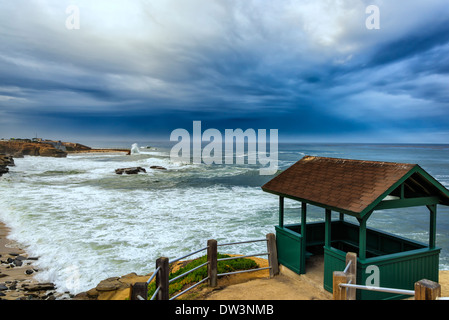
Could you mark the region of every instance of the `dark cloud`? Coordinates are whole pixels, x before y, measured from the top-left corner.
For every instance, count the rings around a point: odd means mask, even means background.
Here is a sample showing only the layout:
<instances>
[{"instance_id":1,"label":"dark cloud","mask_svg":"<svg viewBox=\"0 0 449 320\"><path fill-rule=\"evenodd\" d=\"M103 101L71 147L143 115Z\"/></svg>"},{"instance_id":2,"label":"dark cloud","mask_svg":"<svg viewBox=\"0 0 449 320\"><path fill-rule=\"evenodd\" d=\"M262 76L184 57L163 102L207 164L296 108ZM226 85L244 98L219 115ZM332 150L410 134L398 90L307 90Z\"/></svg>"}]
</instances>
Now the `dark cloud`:
<instances>
[{"instance_id":1,"label":"dark cloud","mask_svg":"<svg viewBox=\"0 0 449 320\"><path fill-rule=\"evenodd\" d=\"M410 30L409 33L399 39L387 43L376 49L372 59L368 64L375 66L393 63L402 60L407 59L424 54L428 51L445 45L449 42L449 18L441 22L429 24L424 27L421 26L418 28Z\"/></svg>"},{"instance_id":2,"label":"dark cloud","mask_svg":"<svg viewBox=\"0 0 449 320\"><path fill-rule=\"evenodd\" d=\"M398 1L394 3L377 3L381 11L381 30L367 30L365 26L365 9L372 1L351 0L343 3L320 1L216 1L191 0L182 2L169 0L161 1L75 1L81 12L81 29L68 31L65 27L66 4L59 1L0 1L2 8L0 15L0 136L17 135L34 135L35 131L57 134L114 135L166 136L177 127L190 127L193 120L202 120L208 128L277 128L281 136L317 139L382 141L393 136L400 140L423 142L444 142L448 139L449 114L447 89L449 64L449 10L444 0L424 4L420 1Z\"/></svg>"}]
</instances>

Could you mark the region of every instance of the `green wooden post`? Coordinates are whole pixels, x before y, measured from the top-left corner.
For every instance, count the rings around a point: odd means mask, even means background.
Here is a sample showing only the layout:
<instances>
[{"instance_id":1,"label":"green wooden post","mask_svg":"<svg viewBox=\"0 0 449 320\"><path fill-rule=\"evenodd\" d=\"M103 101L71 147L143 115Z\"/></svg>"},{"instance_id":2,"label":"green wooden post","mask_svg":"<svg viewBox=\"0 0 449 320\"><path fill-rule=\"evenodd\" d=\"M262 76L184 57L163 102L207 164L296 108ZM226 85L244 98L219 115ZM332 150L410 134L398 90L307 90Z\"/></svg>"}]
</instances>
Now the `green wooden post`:
<instances>
[{"instance_id":1,"label":"green wooden post","mask_svg":"<svg viewBox=\"0 0 449 320\"><path fill-rule=\"evenodd\" d=\"M363 260L366 258L366 223L367 219L366 218L358 219L360 218L356 219L359 221L359 258Z\"/></svg>"},{"instance_id":2,"label":"green wooden post","mask_svg":"<svg viewBox=\"0 0 449 320\"><path fill-rule=\"evenodd\" d=\"M307 204L304 202L302 202L301 207L301 235L302 239L301 244L301 254L300 269L301 269L303 273L305 273L306 257L306 224Z\"/></svg>"},{"instance_id":3,"label":"green wooden post","mask_svg":"<svg viewBox=\"0 0 449 320\"><path fill-rule=\"evenodd\" d=\"M436 204L431 205L427 206L430 212L430 219L429 238L429 248L433 249L436 245L436 218L437 208Z\"/></svg>"},{"instance_id":4,"label":"green wooden post","mask_svg":"<svg viewBox=\"0 0 449 320\"><path fill-rule=\"evenodd\" d=\"M279 227L282 228L284 227L284 198L285 197L281 196L279 198Z\"/></svg>"},{"instance_id":5,"label":"green wooden post","mask_svg":"<svg viewBox=\"0 0 449 320\"><path fill-rule=\"evenodd\" d=\"M331 215L332 211L329 209L325 209L325 247L329 249L331 248Z\"/></svg>"}]
</instances>

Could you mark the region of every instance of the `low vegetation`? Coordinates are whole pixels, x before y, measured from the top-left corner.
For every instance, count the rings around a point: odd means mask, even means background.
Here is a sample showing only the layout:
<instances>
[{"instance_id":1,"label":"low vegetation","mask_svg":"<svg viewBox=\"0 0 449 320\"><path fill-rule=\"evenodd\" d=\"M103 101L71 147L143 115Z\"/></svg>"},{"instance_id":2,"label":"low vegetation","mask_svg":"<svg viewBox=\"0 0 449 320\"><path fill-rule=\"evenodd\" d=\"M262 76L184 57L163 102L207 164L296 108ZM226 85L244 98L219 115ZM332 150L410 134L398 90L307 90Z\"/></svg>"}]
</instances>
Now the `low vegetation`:
<instances>
[{"instance_id":1,"label":"low vegetation","mask_svg":"<svg viewBox=\"0 0 449 320\"><path fill-rule=\"evenodd\" d=\"M169 295L172 296L184 289L202 280L207 277L207 265L206 265L171 283L169 287ZM245 258L238 258L240 259L235 259L223 261L218 261L217 266L218 274L242 270L245 270L258 268L258 264L253 260ZM191 270L207 261L207 257L206 255L191 261L184 266L169 275L169 279L172 279L182 274ZM153 280L148 287L148 300L152 297L156 289L155 283ZM218 253L218 259L231 257L228 255L222 254Z\"/></svg>"}]
</instances>

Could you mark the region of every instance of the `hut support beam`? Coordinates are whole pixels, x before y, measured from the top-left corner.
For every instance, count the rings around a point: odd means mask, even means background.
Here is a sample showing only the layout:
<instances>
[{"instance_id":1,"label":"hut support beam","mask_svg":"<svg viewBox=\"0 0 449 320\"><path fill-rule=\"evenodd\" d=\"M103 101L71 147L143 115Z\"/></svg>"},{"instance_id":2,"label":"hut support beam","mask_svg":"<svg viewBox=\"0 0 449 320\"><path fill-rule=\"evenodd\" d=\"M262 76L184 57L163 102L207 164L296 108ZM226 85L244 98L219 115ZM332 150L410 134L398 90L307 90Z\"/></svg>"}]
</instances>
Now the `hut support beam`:
<instances>
[{"instance_id":1,"label":"hut support beam","mask_svg":"<svg viewBox=\"0 0 449 320\"><path fill-rule=\"evenodd\" d=\"M279 198L279 227L283 228L284 226L284 198L285 197L281 196Z\"/></svg>"},{"instance_id":2,"label":"hut support beam","mask_svg":"<svg viewBox=\"0 0 449 320\"><path fill-rule=\"evenodd\" d=\"M430 218L429 237L429 248L433 249L436 245L436 220L437 208L436 204L432 204L434 205L429 205L427 206L429 210L430 214Z\"/></svg>"},{"instance_id":3,"label":"hut support beam","mask_svg":"<svg viewBox=\"0 0 449 320\"><path fill-rule=\"evenodd\" d=\"M359 223L359 258L364 260L366 257L366 223L367 219L363 218L362 219L358 219Z\"/></svg>"},{"instance_id":4,"label":"hut support beam","mask_svg":"<svg viewBox=\"0 0 449 320\"><path fill-rule=\"evenodd\" d=\"M305 251L306 253L306 221L307 209L307 205L304 201L301 204L301 235L302 239L301 246L301 250L302 254L301 255L300 267L305 273L306 256Z\"/></svg>"},{"instance_id":5,"label":"hut support beam","mask_svg":"<svg viewBox=\"0 0 449 320\"><path fill-rule=\"evenodd\" d=\"M329 209L325 209L325 247L329 249L331 248L331 215L332 211Z\"/></svg>"}]
</instances>

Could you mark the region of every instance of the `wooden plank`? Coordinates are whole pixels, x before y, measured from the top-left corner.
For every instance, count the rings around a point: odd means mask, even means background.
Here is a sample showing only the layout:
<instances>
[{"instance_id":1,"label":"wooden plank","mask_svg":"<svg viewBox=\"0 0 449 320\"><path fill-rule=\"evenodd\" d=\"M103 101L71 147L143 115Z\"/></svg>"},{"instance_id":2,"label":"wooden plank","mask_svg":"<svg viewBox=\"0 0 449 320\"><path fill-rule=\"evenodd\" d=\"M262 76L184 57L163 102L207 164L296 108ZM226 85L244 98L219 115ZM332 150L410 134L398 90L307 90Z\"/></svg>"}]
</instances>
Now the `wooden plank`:
<instances>
[{"instance_id":1,"label":"wooden plank","mask_svg":"<svg viewBox=\"0 0 449 320\"><path fill-rule=\"evenodd\" d=\"M357 254L352 252L348 252L346 255L346 264L347 266L350 261L351 263L349 269L346 274L348 283L349 282L351 282L351 284L357 284ZM356 300L356 289L354 288L348 288L347 291L347 300Z\"/></svg>"},{"instance_id":2,"label":"wooden plank","mask_svg":"<svg viewBox=\"0 0 449 320\"><path fill-rule=\"evenodd\" d=\"M416 198L411 198L396 200L386 200L379 203L374 209L375 210L379 210L410 207L416 206L420 206L438 204L440 200L439 197L418 197Z\"/></svg>"},{"instance_id":3,"label":"wooden plank","mask_svg":"<svg viewBox=\"0 0 449 320\"><path fill-rule=\"evenodd\" d=\"M431 192L425 187L415 179L414 179L412 175L409 179L410 179L410 181L416 185L421 188L422 191L429 196L431 196Z\"/></svg>"},{"instance_id":4,"label":"wooden plank","mask_svg":"<svg viewBox=\"0 0 449 320\"><path fill-rule=\"evenodd\" d=\"M131 285L131 289L130 300L142 300L137 297L139 296L143 298L143 300L147 300L148 292L148 284L145 282L136 282L135 284Z\"/></svg>"},{"instance_id":5,"label":"wooden plank","mask_svg":"<svg viewBox=\"0 0 449 320\"><path fill-rule=\"evenodd\" d=\"M435 300L439 297L441 297L441 288L440 284L437 283L426 279L424 279L415 283L415 300Z\"/></svg>"},{"instance_id":6,"label":"wooden plank","mask_svg":"<svg viewBox=\"0 0 449 320\"><path fill-rule=\"evenodd\" d=\"M166 257L160 257L160 258L156 260L156 268L160 267L160 270L158 272L156 276L156 288L160 287L160 289L156 297L156 300L168 300L169 298L169 259Z\"/></svg>"},{"instance_id":7,"label":"wooden plank","mask_svg":"<svg viewBox=\"0 0 449 320\"><path fill-rule=\"evenodd\" d=\"M333 274L333 300L347 300L346 288L345 287L341 287L340 284L345 283L347 283L347 277L345 273L341 271L334 271Z\"/></svg>"},{"instance_id":8,"label":"wooden plank","mask_svg":"<svg viewBox=\"0 0 449 320\"><path fill-rule=\"evenodd\" d=\"M270 277L273 277L279 274L279 266L277 250L276 242L276 238L274 234L270 233L266 235L267 243L267 248L269 255L268 254L269 262L270 267L271 265L270 273Z\"/></svg>"},{"instance_id":9,"label":"wooden plank","mask_svg":"<svg viewBox=\"0 0 449 320\"><path fill-rule=\"evenodd\" d=\"M208 270L209 284L212 288L217 286L217 276L218 272L217 261L217 241L213 239L209 240L208 239L207 246L208 246L207 251L207 258L209 263L208 266Z\"/></svg>"}]
</instances>

